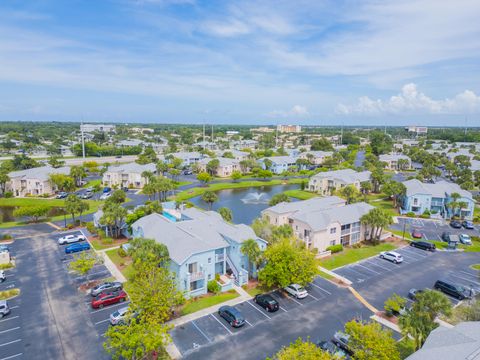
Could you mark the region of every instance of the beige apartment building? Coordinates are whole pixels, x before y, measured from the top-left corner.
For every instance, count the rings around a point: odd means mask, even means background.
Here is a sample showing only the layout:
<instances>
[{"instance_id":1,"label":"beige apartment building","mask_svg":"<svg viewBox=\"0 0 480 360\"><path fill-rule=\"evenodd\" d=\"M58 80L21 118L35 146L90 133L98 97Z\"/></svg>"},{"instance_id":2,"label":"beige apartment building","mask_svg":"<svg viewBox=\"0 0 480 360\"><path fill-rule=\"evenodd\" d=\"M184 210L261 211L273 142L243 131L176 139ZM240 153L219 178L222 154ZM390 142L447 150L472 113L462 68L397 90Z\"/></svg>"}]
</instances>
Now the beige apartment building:
<instances>
[{"instance_id":1,"label":"beige apartment building","mask_svg":"<svg viewBox=\"0 0 480 360\"><path fill-rule=\"evenodd\" d=\"M385 163L385 168L391 170L407 170L411 169L412 166L410 157L407 156L402 154L384 154L379 156L379 161Z\"/></svg>"},{"instance_id":2,"label":"beige apartment building","mask_svg":"<svg viewBox=\"0 0 480 360\"><path fill-rule=\"evenodd\" d=\"M133 188L143 188L147 181L142 175L143 172L148 171L156 174L156 167L154 163L142 165L137 163L129 163L125 164L110 166L106 172L104 173L102 181L105 186L113 186Z\"/></svg>"},{"instance_id":3,"label":"beige apartment building","mask_svg":"<svg viewBox=\"0 0 480 360\"><path fill-rule=\"evenodd\" d=\"M10 179L6 184L6 191L10 191L13 192L14 196L23 197L29 195L34 196L38 196L52 194L58 190L50 181L50 174L63 174L68 175L70 172L70 167L66 167L54 168L50 166L45 166L12 172L8 174Z\"/></svg>"},{"instance_id":4,"label":"beige apartment building","mask_svg":"<svg viewBox=\"0 0 480 360\"><path fill-rule=\"evenodd\" d=\"M324 195L330 195L333 191L338 190L348 185L353 185L360 190L360 184L365 181L370 181L371 172L369 171L358 172L351 169L342 169L333 171L321 172L311 177L309 181L308 190L314 192Z\"/></svg>"},{"instance_id":5,"label":"beige apartment building","mask_svg":"<svg viewBox=\"0 0 480 360\"><path fill-rule=\"evenodd\" d=\"M214 175L218 177L228 177L232 175L233 171L241 171L240 162L239 160L235 159L219 157L219 165ZM203 172L207 171L207 164L214 158L204 158L199 161L198 164L201 171Z\"/></svg>"}]
</instances>

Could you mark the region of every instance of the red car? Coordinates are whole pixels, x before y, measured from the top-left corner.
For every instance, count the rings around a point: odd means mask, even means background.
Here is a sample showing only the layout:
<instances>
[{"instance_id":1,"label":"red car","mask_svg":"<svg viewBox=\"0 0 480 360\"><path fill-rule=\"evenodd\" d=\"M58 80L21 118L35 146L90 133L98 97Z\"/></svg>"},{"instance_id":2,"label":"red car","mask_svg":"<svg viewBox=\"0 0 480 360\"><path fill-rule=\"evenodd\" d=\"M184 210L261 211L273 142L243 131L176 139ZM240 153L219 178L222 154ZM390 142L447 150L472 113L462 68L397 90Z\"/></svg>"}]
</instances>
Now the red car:
<instances>
[{"instance_id":1,"label":"red car","mask_svg":"<svg viewBox=\"0 0 480 360\"><path fill-rule=\"evenodd\" d=\"M416 239L420 239L423 238L423 235L421 231L417 229L414 229L412 232L412 237Z\"/></svg>"},{"instance_id":2,"label":"red car","mask_svg":"<svg viewBox=\"0 0 480 360\"><path fill-rule=\"evenodd\" d=\"M119 291L107 293L102 293L92 299L91 304L92 308L96 309L105 307L106 306L118 303L127 300L127 294L122 290Z\"/></svg>"}]
</instances>

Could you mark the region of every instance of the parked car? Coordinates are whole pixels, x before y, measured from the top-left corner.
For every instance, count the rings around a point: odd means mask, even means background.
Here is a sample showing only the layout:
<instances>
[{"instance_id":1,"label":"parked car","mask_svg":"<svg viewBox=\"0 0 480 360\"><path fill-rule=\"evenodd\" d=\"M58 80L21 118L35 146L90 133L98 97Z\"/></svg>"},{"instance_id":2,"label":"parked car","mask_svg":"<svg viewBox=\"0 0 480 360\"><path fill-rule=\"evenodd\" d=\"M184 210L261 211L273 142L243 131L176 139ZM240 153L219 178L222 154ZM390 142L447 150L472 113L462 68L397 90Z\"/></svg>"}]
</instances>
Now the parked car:
<instances>
[{"instance_id":1,"label":"parked car","mask_svg":"<svg viewBox=\"0 0 480 360\"><path fill-rule=\"evenodd\" d=\"M472 297L472 290L464 288L463 286L448 281L442 280L437 280L434 285L434 289L442 292L456 298L460 300L468 299Z\"/></svg>"},{"instance_id":2,"label":"parked car","mask_svg":"<svg viewBox=\"0 0 480 360\"><path fill-rule=\"evenodd\" d=\"M460 221L456 220L452 220L450 223L450 226L453 228L458 229L462 228L462 223Z\"/></svg>"},{"instance_id":3,"label":"parked car","mask_svg":"<svg viewBox=\"0 0 480 360\"><path fill-rule=\"evenodd\" d=\"M125 186L123 188L122 186L122 190L125 192L128 192L129 190L129 188Z\"/></svg>"},{"instance_id":4,"label":"parked car","mask_svg":"<svg viewBox=\"0 0 480 360\"><path fill-rule=\"evenodd\" d=\"M219 308L218 312L219 316L220 316L226 320L232 327L240 327L244 325L245 324L245 320L243 316L240 311L235 308L231 306L223 306Z\"/></svg>"},{"instance_id":5,"label":"parked car","mask_svg":"<svg viewBox=\"0 0 480 360\"><path fill-rule=\"evenodd\" d=\"M94 192L94 188L90 186L91 187L86 188L86 191L89 192Z\"/></svg>"},{"instance_id":6,"label":"parked car","mask_svg":"<svg viewBox=\"0 0 480 360\"><path fill-rule=\"evenodd\" d=\"M340 359L350 360L351 358L347 352L343 349L341 348L331 341L321 341L316 345L324 351Z\"/></svg>"},{"instance_id":7,"label":"parked car","mask_svg":"<svg viewBox=\"0 0 480 360\"><path fill-rule=\"evenodd\" d=\"M192 170L184 170L183 173L185 175L192 175L193 174Z\"/></svg>"},{"instance_id":8,"label":"parked car","mask_svg":"<svg viewBox=\"0 0 480 360\"><path fill-rule=\"evenodd\" d=\"M66 247L65 248L65 253L67 254L84 251L86 250L90 250L91 247L90 246L88 242L84 242L82 243L76 243L69 245Z\"/></svg>"},{"instance_id":9,"label":"parked car","mask_svg":"<svg viewBox=\"0 0 480 360\"><path fill-rule=\"evenodd\" d=\"M334 335L332 339L332 341L335 345L339 347L345 351L350 355L353 355L353 353L349 347L348 346L349 339L350 337L349 335L339 331L337 331Z\"/></svg>"},{"instance_id":10,"label":"parked car","mask_svg":"<svg viewBox=\"0 0 480 360\"><path fill-rule=\"evenodd\" d=\"M103 192L103 193L107 193L111 192L112 189L109 187L104 187Z\"/></svg>"},{"instance_id":11,"label":"parked car","mask_svg":"<svg viewBox=\"0 0 480 360\"><path fill-rule=\"evenodd\" d=\"M0 247L0 253L3 252L9 252L9 247L7 245L1 244Z\"/></svg>"},{"instance_id":12,"label":"parked car","mask_svg":"<svg viewBox=\"0 0 480 360\"><path fill-rule=\"evenodd\" d=\"M2 318L10 313L10 309L8 305L7 300L0 300L0 318Z\"/></svg>"},{"instance_id":13,"label":"parked car","mask_svg":"<svg viewBox=\"0 0 480 360\"><path fill-rule=\"evenodd\" d=\"M5 270L0 270L0 282L4 282L6 279L6 275L4 271Z\"/></svg>"},{"instance_id":14,"label":"parked car","mask_svg":"<svg viewBox=\"0 0 480 360\"><path fill-rule=\"evenodd\" d=\"M105 292L111 292L120 290L124 287L123 286L121 282L106 282L99 284L92 288L91 293L92 296L98 296L100 293Z\"/></svg>"},{"instance_id":15,"label":"parked car","mask_svg":"<svg viewBox=\"0 0 480 360\"><path fill-rule=\"evenodd\" d=\"M411 234L413 238L418 239L419 239L423 238L423 234L420 230L416 229L414 229Z\"/></svg>"},{"instance_id":16,"label":"parked car","mask_svg":"<svg viewBox=\"0 0 480 360\"><path fill-rule=\"evenodd\" d=\"M467 234L460 234L459 237L460 242L463 244L468 245L472 245L471 237Z\"/></svg>"},{"instance_id":17,"label":"parked car","mask_svg":"<svg viewBox=\"0 0 480 360\"><path fill-rule=\"evenodd\" d=\"M465 220L462 222L462 226L466 229L470 229L472 230L474 229L474 225L472 221Z\"/></svg>"},{"instance_id":18,"label":"parked car","mask_svg":"<svg viewBox=\"0 0 480 360\"><path fill-rule=\"evenodd\" d=\"M81 235L75 235L71 234L59 238L58 240L58 244L60 245L74 243L87 240L85 236L83 234Z\"/></svg>"},{"instance_id":19,"label":"parked car","mask_svg":"<svg viewBox=\"0 0 480 360\"><path fill-rule=\"evenodd\" d=\"M432 252L436 250L436 248L435 244L425 241L412 241L410 244L411 247L413 247L428 251L432 251Z\"/></svg>"},{"instance_id":20,"label":"parked car","mask_svg":"<svg viewBox=\"0 0 480 360\"><path fill-rule=\"evenodd\" d=\"M96 309L105 307L106 306L118 303L127 300L127 295L125 291L121 290L120 291L107 293L102 293L92 299L91 304L92 308Z\"/></svg>"},{"instance_id":21,"label":"parked car","mask_svg":"<svg viewBox=\"0 0 480 360\"><path fill-rule=\"evenodd\" d=\"M111 195L111 192L107 192L109 193L104 193L100 196L100 200L104 200L108 199Z\"/></svg>"},{"instance_id":22,"label":"parked car","mask_svg":"<svg viewBox=\"0 0 480 360\"><path fill-rule=\"evenodd\" d=\"M413 288L409 290L408 294L408 298L414 301L416 300L416 296L424 291L420 289L418 289Z\"/></svg>"},{"instance_id":23,"label":"parked car","mask_svg":"<svg viewBox=\"0 0 480 360\"><path fill-rule=\"evenodd\" d=\"M88 191L84 193L80 196L83 199L89 199L93 197L93 192L88 192Z\"/></svg>"},{"instance_id":24,"label":"parked car","mask_svg":"<svg viewBox=\"0 0 480 360\"><path fill-rule=\"evenodd\" d=\"M271 295L267 294L257 294L254 298L254 302L263 307L266 311L270 312L274 312L278 310L279 308L279 304Z\"/></svg>"},{"instance_id":25,"label":"parked car","mask_svg":"<svg viewBox=\"0 0 480 360\"><path fill-rule=\"evenodd\" d=\"M378 255L381 259L385 259L391 261L396 264L398 263L402 263L403 262L403 258L402 255L396 252L392 251L385 251L387 252L382 252Z\"/></svg>"},{"instance_id":26,"label":"parked car","mask_svg":"<svg viewBox=\"0 0 480 360\"><path fill-rule=\"evenodd\" d=\"M442 240L446 242L448 242L450 239L451 233L449 232L443 232L441 236Z\"/></svg>"},{"instance_id":27,"label":"parked car","mask_svg":"<svg viewBox=\"0 0 480 360\"><path fill-rule=\"evenodd\" d=\"M62 199L66 198L69 194L66 192L61 192L56 195L56 199Z\"/></svg>"},{"instance_id":28,"label":"parked car","mask_svg":"<svg viewBox=\"0 0 480 360\"><path fill-rule=\"evenodd\" d=\"M284 288L285 291L291 295L298 299L300 299L304 298L308 296L308 293L306 289L302 286L298 284L291 284Z\"/></svg>"},{"instance_id":29,"label":"parked car","mask_svg":"<svg viewBox=\"0 0 480 360\"><path fill-rule=\"evenodd\" d=\"M127 314L129 307L127 306L119 309L111 314L110 315L109 319L110 323L110 325L115 326L115 325L124 324L125 322L125 315Z\"/></svg>"}]
</instances>

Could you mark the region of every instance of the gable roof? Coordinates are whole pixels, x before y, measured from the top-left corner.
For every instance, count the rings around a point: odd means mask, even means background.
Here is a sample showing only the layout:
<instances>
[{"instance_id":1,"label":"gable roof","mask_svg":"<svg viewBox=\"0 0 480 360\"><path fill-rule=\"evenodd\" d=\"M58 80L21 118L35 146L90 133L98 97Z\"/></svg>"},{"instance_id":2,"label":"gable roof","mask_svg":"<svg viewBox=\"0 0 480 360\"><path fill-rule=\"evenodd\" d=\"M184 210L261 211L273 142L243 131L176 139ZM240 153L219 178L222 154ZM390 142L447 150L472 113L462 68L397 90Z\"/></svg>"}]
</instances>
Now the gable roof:
<instances>
[{"instance_id":1,"label":"gable roof","mask_svg":"<svg viewBox=\"0 0 480 360\"><path fill-rule=\"evenodd\" d=\"M337 207L327 209L323 209L314 211L300 211L289 217L292 219L306 223L311 227L313 231L317 231L325 229L331 224L335 222L342 224L348 224L358 222L360 218L374 208L373 206L363 202Z\"/></svg>"},{"instance_id":2,"label":"gable roof","mask_svg":"<svg viewBox=\"0 0 480 360\"><path fill-rule=\"evenodd\" d=\"M443 180L433 184L428 183L424 183L416 179L411 179L403 182L406 188L406 196L412 196L418 194L422 194L431 195L432 197L443 198L447 195L449 195L452 193L456 193L460 194L463 198L473 199L472 194L468 191L464 190L457 184L444 181Z\"/></svg>"},{"instance_id":3,"label":"gable roof","mask_svg":"<svg viewBox=\"0 0 480 360\"><path fill-rule=\"evenodd\" d=\"M156 170L156 165L152 163L148 164L139 164L135 162L131 163L127 163L118 165L113 165L108 167L108 172L129 173L137 173L141 174L144 171L148 171L155 172Z\"/></svg>"},{"instance_id":4,"label":"gable roof","mask_svg":"<svg viewBox=\"0 0 480 360\"><path fill-rule=\"evenodd\" d=\"M299 212L303 212L316 211L333 207L341 206L345 204L345 200L337 196L329 196L327 197L315 197L307 200L291 202L282 202L274 206L268 208L264 210L280 214Z\"/></svg>"},{"instance_id":5,"label":"gable roof","mask_svg":"<svg viewBox=\"0 0 480 360\"><path fill-rule=\"evenodd\" d=\"M396 161L400 159L411 160L410 157L407 156L403 154L383 154L379 156L379 160L382 161Z\"/></svg>"},{"instance_id":6,"label":"gable roof","mask_svg":"<svg viewBox=\"0 0 480 360\"><path fill-rule=\"evenodd\" d=\"M70 167L68 166L58 168L54 168L50 166L44 166L42 167L38 167L24 170L16 171L9 173L8 175L11 179L15 178L28 179L38 179L42 181L48 180L51 174L63 174L68 175L70 172Z\"/></svg>"},{"instance_id":7,"label":"gable roof","mask_svg":"<svg viewBox=\"0 0 480 360\"><path fill-rule=\"evenodd\" d=\"M311 177L311 179L318 179L331 178L344 183L349 184L359 181L360 182L369 181L371 173L370 171L366 171L358 172L352 169L343 169L339 170L321 172Z\"/></svg>"},{"instance_id":8,"label":"gable roof","mask_svg":"<svg viewBox=\"0 0 480 360\"><path fill-rule=\"evenodd\" d=\"M407 358L407 360L435 360L439 359L446 360L474 360L480 358L480 322L476 321L470 322L462 322L452 328L448 328L441 326L432 331L427 338L422 348Z\"/></svg>"}]
</instances>

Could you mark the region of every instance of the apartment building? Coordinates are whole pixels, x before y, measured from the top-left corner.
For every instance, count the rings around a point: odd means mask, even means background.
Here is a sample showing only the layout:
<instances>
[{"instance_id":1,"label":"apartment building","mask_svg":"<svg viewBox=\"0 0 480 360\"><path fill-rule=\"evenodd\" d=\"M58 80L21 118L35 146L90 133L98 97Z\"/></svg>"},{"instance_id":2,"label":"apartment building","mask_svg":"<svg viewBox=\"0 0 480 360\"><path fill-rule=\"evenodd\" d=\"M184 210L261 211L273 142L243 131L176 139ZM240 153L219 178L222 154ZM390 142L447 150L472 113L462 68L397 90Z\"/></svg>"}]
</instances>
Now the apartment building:
<instances>
[{"instance_id":1,"label":"apartment building","mask_svg":"<svg viewBox=\"0 0 480 360\"><path fill-rule=\"evenodd\" d=\"M228 158L220 157L215 159L219 161L219 165L216 170L214 175L218 177L227 177L231 176L233 171L241 171L240 160ZM199 161L198 164L202 172L207 171L207 167L208 163L214 159L210 158L204 158Z\"/></svg>"},{"instance_id":2,"label":"apartment building","mask_svg":"<svg viewBox=\"0 0 480 360\"><path fill-rule=\"evenodd\" d=\"M394 170L407 170L411 169L412 165L411 159L407 156L402 154L384 154L379 156L379 161L385 163L385 169L396 171Z\"/></svg>"},{"instance_id":3,"label":"apartment building","mask_svg":"<svg viewBox=\"0 0 480 360\"><path fill-rule=\"evenodd\" d=\"M311 161L313 165L322 165L325 160L325 158L330 157L334 154L330 151L308 151L306 152L300 153L298 156L299 158Z\"/></svg>"},{"instance_id":4,"label":"apartment building","mask_svg":"<svg viewBox=\"0 0 480 360\"><path fill-rule=\"evenodd\" d=\"M277 131L281 133L300 133L301 131L301 126L299 125L277 125Z\"/></svg>"},{"instance_id":5,"label":"apartment building","mask_svg":"<svg viewBox=\"0 0 480 360\"><path fill-rule=\"evenodd\" d=\"M348 185L352 185L360 190L361 183L365 181L370 181L371 171L366 171L358 172L352 169L342 169L333 171L321 172L315 175L310 178L308 188L310 191L325 195L330 195L333 191L338 190Z\"/></svg>"},{"instance_id":6,"label":"apartment building","mask_svg":"<svg viewBox=\"0 0 480 360\"><path fill-rule=\"evenodd\" d=\"M147 179L141 174L148 171L156 174L156 165L152 163L143 165L136 163L128 163L124 164L116 165L109 166L107 170L103 175L102 181L104 185L109 186L114 186L132 188L143 188L147 181Z\"/></svg>"},{"instance_id":7,"label":"apartment building","mask_svg":"<svg viewBox=\"0 0 480 360\"><path fill-rule=\"evenodd\" d=\"M50 166L43 166L19 171L15 171L8 174L10 179L6 184L6 191L10 191L13 192L14 196L20 197L29 196L38 196L52 194L58 190L56 186L50 182L50 175L55 174L61 174L68 175L70 172L70 167L66 166L67 167L54 168Z\"/></svg>"}]
</instances>

